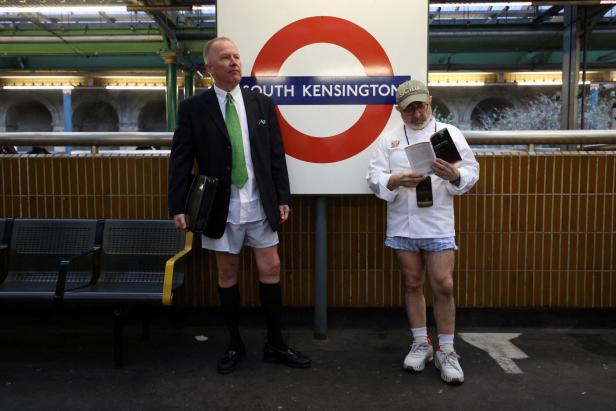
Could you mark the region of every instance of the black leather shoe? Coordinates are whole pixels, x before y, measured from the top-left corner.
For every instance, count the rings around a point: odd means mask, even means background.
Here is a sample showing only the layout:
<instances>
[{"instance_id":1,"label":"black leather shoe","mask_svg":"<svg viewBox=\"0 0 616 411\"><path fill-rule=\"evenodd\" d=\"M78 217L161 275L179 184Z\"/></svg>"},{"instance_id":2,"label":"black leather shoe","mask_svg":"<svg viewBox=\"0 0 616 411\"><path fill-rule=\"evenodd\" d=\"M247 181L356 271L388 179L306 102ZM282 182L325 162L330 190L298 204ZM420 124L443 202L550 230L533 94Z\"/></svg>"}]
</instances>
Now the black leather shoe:
<instances>
[{"instance_id":1,"label":"black leather shoe","mask_svg":"<svg viewBox=\"0 0 616 411\"><path fill-rule=\"evenodd\" d=\"M311 360L300 352L287 347L284 349L280 349L273 346L266 342L264 349L264 361L271 362L281 363L294 368L309 368L311 365Z\"/></svg>"},{"instance_id":2,"label":"black leather shoe","mask_svg":"<svg viewBox=\"0 0 616 411\"><path fill-rule=\"evenodd\" d=\"M227 374L233 372L240 361L245 358L245 350L243 347L238 349L234 348L228 348L225 352L222 358L220 358L217 364L217 372L220 374Z\"/></svg>"}]
</instances>

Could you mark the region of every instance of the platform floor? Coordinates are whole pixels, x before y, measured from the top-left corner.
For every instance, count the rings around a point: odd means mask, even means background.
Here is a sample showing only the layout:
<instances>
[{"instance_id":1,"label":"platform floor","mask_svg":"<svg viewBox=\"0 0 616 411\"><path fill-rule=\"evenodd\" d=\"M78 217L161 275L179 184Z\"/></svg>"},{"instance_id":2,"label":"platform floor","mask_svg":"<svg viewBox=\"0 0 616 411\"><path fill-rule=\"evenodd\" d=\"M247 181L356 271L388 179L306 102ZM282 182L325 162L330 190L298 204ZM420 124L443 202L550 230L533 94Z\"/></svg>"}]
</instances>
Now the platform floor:
<instances>
[{"instance_id":1,"label":"platform floor","mask_svg":"<svg viewBox=\"0 0 616 411\"><path fill-rule=\"evenodd\" d=\"M102 311L89 315L19 313L10 315L4 306L0 334L0 410L308 410L528 410L616 410L616 330L612 327L586 327L574 318L554 326L475 325L467 318L458 326L456 344L467 381L458 387L442 383L433 364L417 375L403 371L400 365L410 343L402 312L387 310L362 317L356 313L331 323L326 340L314 340L308 318L292 320L286 334L291 345L313 358L312 369L300 370L262 362L261 354L265 333L258 315L247 313L243 333L249 356L234 373L224 376L216 374L215 365L226 344L225 330L210 312L201 321L198 314L176 311L152 318L150 340L141 341L139 322L133 319L127 326L125 334L125 367L113 369L111 321ZM491 347L492 355L464 340L463 336L480 340ZM515 339L502 333L520 334ZM507 339L511 344L496 344Z\"/></svg>"}]
</instances>

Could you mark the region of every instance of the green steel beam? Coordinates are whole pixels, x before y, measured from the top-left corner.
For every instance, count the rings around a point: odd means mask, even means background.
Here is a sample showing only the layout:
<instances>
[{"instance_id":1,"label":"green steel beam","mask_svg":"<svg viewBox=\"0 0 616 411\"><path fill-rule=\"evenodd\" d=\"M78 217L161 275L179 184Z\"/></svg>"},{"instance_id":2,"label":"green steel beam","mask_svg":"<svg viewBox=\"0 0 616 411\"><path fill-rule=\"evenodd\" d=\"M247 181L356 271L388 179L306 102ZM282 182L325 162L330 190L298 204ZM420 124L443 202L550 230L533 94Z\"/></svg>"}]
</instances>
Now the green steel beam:
<instances>
[{"instance_id":1,"label":"green steel beam","mask_svg":"<svg viewBox=\"0 0 616 411\"><path fill-rule=\"evenodd\" d=\"M99 56L65 56L54 56L0 57L0 70L98 70L121 69L164 69L164 64L159 55L149 55Z\"/></svg>"},{"instance_id":2,"label":"green steel beam","mask_svg":"<svg viewBox=\"0 0 616 411\"><path fill-rule=\"evenodd\" d=\"M79 36L88 35L101 36L105 35L109 36L120 35L144 35L161 34L161 31L158 26L152 25L151 27L143 28L69 28L53 30L56 34L67 37L79 35ZM0 35L5 36L12 35L17 37L24 36L48 36L53 38L56 37L47 30L37 29L17 29L11 28L0 28Z\"/></svg>"},{"instance_id":3,"label":"green steel beam","mask_svg":"<svg viewBox=\"0 0 616 411\"><path fill-rule=\"evenodd\" d=\"M561 70L562 51L554 52L536 52L534 53L523 52L473 53L429 53L429 66L431 70L547 70ZM0 57L0 70L94 70L117 69L143 69L164 70L165 66L163 60L157 55L125 55L123 56L54 56ZM588 55L588 70L616 70L616 51L590 51ZM201 67L203 63L200 56L196 55L192 61L195 67Z\"/></svg>"},{"instance_id":4,"label":"green steel beam","mask_svg":"<svg viewBox=\"0 0 616 411\"><path fill-rule=\"evenodd\" d=\"M184 98L187 98L195 95L195 73L190 71L185 71L184 74Z\"/></svg>"},{"instance_id":5,"label":"green steel beam","mask_svg":"<svg viewBox=\"0 0 616 411\"><path fill-rule=\"evenodd\" d=\"M533 35L512 33L509 28L501 27L503 35L494 35L495 30L479 29L475 27L457 31L457 35L452 35L454 27L441 26L430 29L429 50L429 69L511 69L560 69L562 54L562 31L555 32L550 28ZM127 34L124 30L89 30L78 34L90 36L94 33L110 33L99 38L104 41L57 42L0 42L0 70L60 70L64 69L89 70L116 68L164 69L164 64L159 54L170 50L163 38L159 41L131 41L121 42L108 40L112 34ZM616 29L608 30L597 25L591 34L589 41L588 69L616 69L616 63L613 57L616 52ZM179 40L180 67L203 67L202 48L205 40L198 38L189 40ZM208 30L199 29L191 31L180 29L178 33L178 40L183 36L209 37ZM146 30L138 29L132 32L139 35L160 33L159 28ZM42 30L21 31L20 33L43 34ZM8 32L0 29L0 35Z\"/></svg>"},{"instance_id":6,"label":"green steel beam","mask_svg":"<svg viewBox=\"0 0 616 411\"><path fill-rule=\"evenodd\" d=\"M55 43L6 43L0 44L0 55L12 55L16 56L39 55L86 55L90 56L94 55L143 54L155 54L162 50L166 49L166 45L164 41L154 42L147 42L123 42L119 43L99 42Z\"/></svg>"},{"instance_id":7,"label":"green steel beam","mask_svg":"<svg viewBox=\"0 0 616 411\"><path fill-rule=\"evenodd\" d=\"M562 51L547 51L545 52L505 52L429 53L429 66L431 70L547 70L561 70ZM143 69L164 70L165 66L163 61L159 55L127 55L120 56L79 56L74 55L52 56L0 57L0 70L93 70L116 69ZM616 51L588 51L588 70L616 70ZM203 63L200 54L184 56L190 58L195 67L202 67Z\"/></svg>"},{"instance_id":8,"label":"green steel beam","mask_svg":"<svg viewBox=\"0 0 616 411\"><path fill-rule=\"evenodd\" d=\"M166 123L167 131L174 131L176 127L177 97L178 93L177 82L177 67L175 62L175 58L171 59L167 59L166 64Z\"/></svg>"},{"instance_id":9,"label":"green steel beam","mask_svg":"<svg viewBox=\"0 0 616 411\"><path fill-rule=\"evenodd\" d=\"M537 53L520 52L450 53L429 53L429 70L507 70L511 71L520 70L562 70L562 50ZM588 51L587 64L588 70L616 70L616 53L601 51Z\"/></svg>"},{"instance_id":10,"label":"green steel beam","mask_svg":"<svg viewBox=\"0 0 616 411\"><path fill-rule=\"evenodd\" d=\"M102 36L99 41L59 42L20 42L16 39L9 43L5 42L0 43L0 55L26 56L31 55L63 55L84 54L88 55L141 54L155 54L168 48L163 38L159 41L109 41L109 36ZM561 33L547 35L526 36L502 38L487 35L447 37L430 36L429 43L430 52L442 53L447 52L467 52L471 51L480 52L527 51L560 51L562 39ZM590 37L588 47L593 50L616 50L616 29L614 32L604 33L594 31ZM184 40L179 43L181 48L185 53L194 54L200 54L205 40ZM541 37L541 41L536 40Z\"/></svg>"},{"instance_id":11,"label":"green steel beam","mask_svg":"<svg viewBox=\"0 0 616 411\"><path fill-rule=\"evenodd\" d=\"M531 51L546 50L559 51L562 47L562 29L558 32L541 30L532 32L514 33L504 29L505 36L499 36L496 31L484 32L469 29L461 32L457 35L449 34L454 32L431 33L429 37L429 48L431 52L459 52L474 51L491 52L524 50ZM616 49L616 30L593 31L590 35L588 45L590 49L603 50Z\"/></svg>"}]
</instances>

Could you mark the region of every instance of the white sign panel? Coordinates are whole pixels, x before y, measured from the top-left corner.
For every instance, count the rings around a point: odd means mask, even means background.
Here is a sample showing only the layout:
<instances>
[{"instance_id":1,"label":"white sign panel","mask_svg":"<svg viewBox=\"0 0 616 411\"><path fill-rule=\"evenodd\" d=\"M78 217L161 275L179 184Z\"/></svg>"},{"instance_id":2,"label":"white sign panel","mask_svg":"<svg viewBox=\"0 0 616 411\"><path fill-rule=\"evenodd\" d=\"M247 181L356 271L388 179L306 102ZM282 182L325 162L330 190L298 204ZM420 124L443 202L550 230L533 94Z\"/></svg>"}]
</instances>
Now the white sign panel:
<instances>
[{"instance_id":1,"label":"white sign panel","mask_svg":"<svg viewBox=\"0 0 616 411\"><path fill-rule=\"evenodd\" d=\"M393 108L396 87L409 78L427 81L428 0L382 0L378 1L344 0L262 0L258 1L224 0L217 4L218 35L229 37L237 44L243 63L243 85L270 95L278 106L278 114L286 151L293 194L357 194L370 192L364 178L375 140L386 130L400 124L400 116Z\"/></svg>"}]
</instances>

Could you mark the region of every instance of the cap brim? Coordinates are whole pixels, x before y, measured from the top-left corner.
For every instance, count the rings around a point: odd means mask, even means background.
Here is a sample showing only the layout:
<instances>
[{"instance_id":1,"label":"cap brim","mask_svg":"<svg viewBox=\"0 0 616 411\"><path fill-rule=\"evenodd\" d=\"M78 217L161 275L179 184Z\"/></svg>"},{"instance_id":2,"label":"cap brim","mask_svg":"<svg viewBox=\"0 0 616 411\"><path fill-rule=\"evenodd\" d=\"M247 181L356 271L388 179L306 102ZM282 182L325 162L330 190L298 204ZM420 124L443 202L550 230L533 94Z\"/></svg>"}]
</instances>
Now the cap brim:
<instances>
[{"instance_id":1,"label":"cap brim","mask_svg":"<svg viewBox=\"0 0 616 411\"><path fill-rule=\"evenodd\" d=\"M402 109L404 109L409 105L414 102L422 102L427 103L429 100L429 95L425 94L414 94L416 95L411 95L400 101L398 104Z\"/></svg>"}]
</instances>

